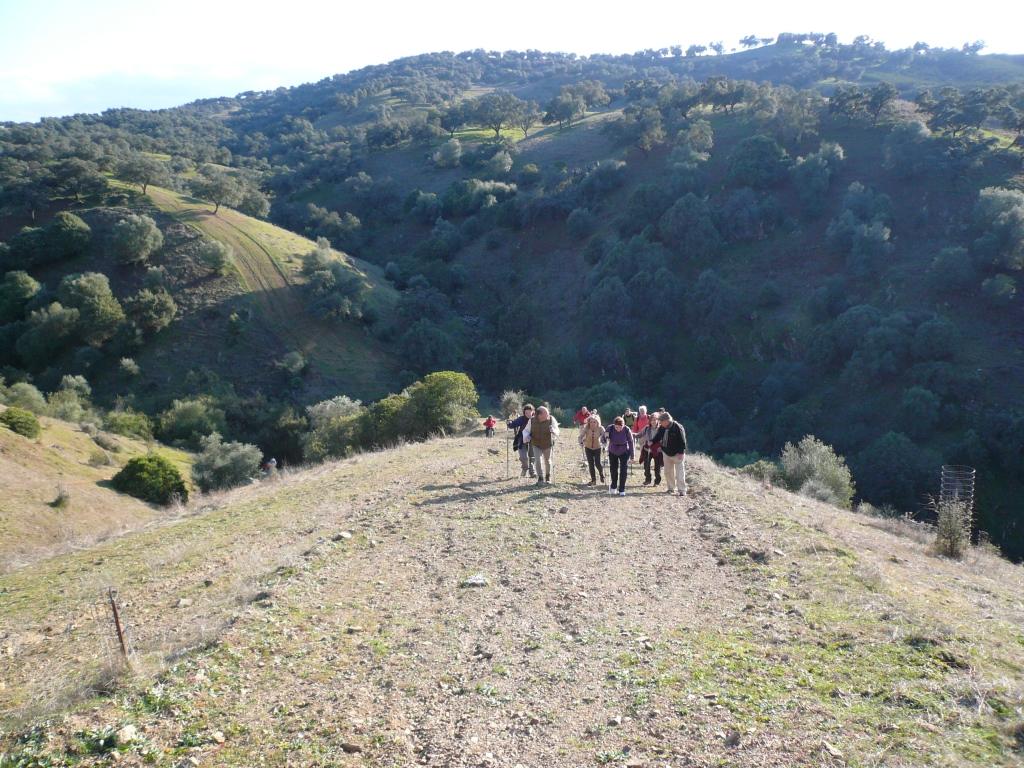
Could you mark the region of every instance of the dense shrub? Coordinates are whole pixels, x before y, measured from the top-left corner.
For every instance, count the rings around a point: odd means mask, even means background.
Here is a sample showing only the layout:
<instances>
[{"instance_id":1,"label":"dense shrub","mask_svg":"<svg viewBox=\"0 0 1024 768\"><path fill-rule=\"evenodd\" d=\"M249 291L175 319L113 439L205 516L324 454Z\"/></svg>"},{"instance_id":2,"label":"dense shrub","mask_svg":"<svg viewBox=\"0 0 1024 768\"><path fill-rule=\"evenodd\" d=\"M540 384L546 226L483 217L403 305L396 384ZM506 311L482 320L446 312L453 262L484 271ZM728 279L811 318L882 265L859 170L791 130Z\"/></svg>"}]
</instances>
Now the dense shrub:
<instances>
[{"instance_id":1,"label":"dense shrub","mask_svg":"<svg viewBox=\"0 0 1024 768\"><path fill-rule=\"evenodd\" d=\"M162 289L152 290L144 288L125 301L125 308L127 315L138 329L147 334L155 334L169 325L173 320L177 311L177 306L170 293Z\"/></svg>"},{"instance_id":2,"label":"dense shrub","mask_svg":"<svg viewBox=\"0 0 1024 768\"><path fill-rule=\"evenodd\" d=\"M408 403L403 413L408 436L416 438L426 437L442 431L450 433L462 427L466 421L477 416L476 405L479 397L472 381L466 374L452 371L440 371L428 375L407 389Z\"/></svg>"},{"instance_id":3,"label":"dense shrub","mask_svg":"<svg viewBox=\"0 0 1024 768\"><path fill-rule=\"evenodd\" d=\"M146 440L151 440L153 436L153 424L151 419L144 413L130 409L109 411L104 418L104 428L111 432L125 436Z\"/></svg>"},{"instance_id":4,"label":"dense shrub","mask_svg":"<svg viewBox=\"0 0 1024 768\"><path fill-rule=\"evenodd\" d=\"M120 262L126 264L145 262L151 254L161 248L163 244L163 236L153 219L146 215L128 215L114 226L111 235L111 245L114 252Z\"/></svg>"},{"instance_id":5,"label":"dense shrub","mask_svg":"<svg viewBox=\"0 0 1024 768\"><path fill-rule=\"evenodd\" d=\"M0 324L11 322L22 318L27 303L40 292L42 286L25 271L12 271L6 273L0 286Z\"/></svg>"},{"instance_id":6,"label":"dense shrub","mask_svg":"<svg viewBox=\"0 0 1024 768\"><path fill-rule=\"evenodd\" d=\"M764 135L754 135L741 140L730 157L728 175L729 182L736 186L745 186L762 189L773 186L783 179L789 163L788 154L773 139Z\"/></svg>"},{"instance_id":7,"label":"dense shrub","mask_svg":"<svg viewBox=\"0 0 1024 768\"><path fill-rule=\"evenodd\" d=\"M213 273L222 275L227 273L233 254L233 249L228 245L216 240L204 239L200 245L197 254L198 261Z\"/></svg>"},{"instance_id":8,"label":"dense shrub","mask_svg":"<svg viewBox=\"0 0 1024 768\"><path fill-rule=\"evenodd\" d=\"M367 440L367 433L370 428L369 420L365 416L365 410L361 408L356 412L345 415L340 414L326 415L316 420L310 431L305 434L302 441L303 455L307 461L323 461L329 458L344 458L353 451L373 441Z\"/></svg>"},{"instance_id":9,"label":"dense shrub","mask_svg":"<svg viewBox=\"0 0 1024 768\"><path fill-rule=\"evenodd\" d=\"M0 415L0 424L20 435L30 438L36 438L41 433L41 425L35 414L27 410L16 407L7 407Z\"/></svg>"},{"instance_id":10,"label":"dense shrub","mask_svg":"<svg viewBox=\"0 0 1024 768\"><path fill-rule=\"evenodd\" d=\"M572 211L568 217L566 223L569 234L575 239L582 240L594 232L597 227L597 218L588 208L577 208Z\"/></svg>"},{"instance_id":11,"label":"dense shrub","mask_svg":"<svg viewBox=\"0 0 1024 768\"><path fill-rule=\"evenodd\" d=\"M676 201L659 219L658 230L662 240L690 259L704 258L717 252L721 245L721 238L716 228L707 202L691 193L688 193Z\"/></svg>"},{"instance_id":12,"label":"dense shrub","mask_svg":"<svg viewBox=\"0 0 1024 768\"><path fill-rule=\"evenodd\" d=\"M82 255L90 244L92 235L90 227L79 217L68 212L59 212L45 228L36 228L26 227L11 239L9 252L6 257L6 261L14 266L23 268L62 261Z\"/></svg>"},{"instance_id":13,"label":"dense shrub","mask_svg":"<svg viewBox=\"0 0 1024 768\"><path fill-rule=\"evenodd\" d=\"M216 432L223 433L226 427L224 411L217 407L209 397L197 397L189 399L175 400L170 407L159 416L159 435L162 441L174 444L181 444L194 449L199 448L201 438Z\"/></svg>"},{"instance_id":14,"label":"dense shrub","mask_svg":"<svg viewBox=\"0 0 1024 768\"><path fill-rule=\"evenodd\" d=\"M62 279L57 292L58 298L64 307L77 309L79 313L77 332L84 342L94 346L100 346L114 335L125 317L123 309L111 290L107 276L90 271L89 273L67 275Z\"/></svg>"},{"instance_id":15,"label":"dense shrub","mask_svg":"<svg viewBox=\"0 0 1024 768\"><path fill-rule=\"evenodd\" d=\"M27 329L17 340L15 349L30 370L38 370L52 363L73 341L78 328L80 314L78 309L64 307L58 302L54 302L31 312L27 322Z\"/></svg>"},{"instance_id":16,"label":"dense shrub","mask_svg":"<svg viewBox=\"0 0 1024 768\"><path fill-rule=\"evenodd\" d=\"M219 433L215 432L201 439L202 450L192 468L192 478L196 485L204 492L229 488L247 483L258 474L261 455L259 447L238 442L223 442Z\"/></svg>"},{"instance_id":17,"label":"dense shrub","mask_svg":"<svg viewBox=\"0 0 1024 768\"><path fill-rule=\"evenodd\" d=\"M357 415L362 411L362 402L344 395L340 395L317 403L306 408L310 423L315 427L329 420L339 418L345 418Z\"/></svg>"},{"instance_id":18,"label":"dense shrub","mask_svg":"<svg viewBox=\"0 0 1024 768\"><path fill-rule=\"evenodd\" d=\"M166 458L158 454L151 454L133 458L111 479L111 485L118 491L154 504L167 504L177 499L183 502L187 501L188 495L187 488L177 468Z\"/></svg>"},{"instance_id":19,"label":"dense shrub","mask_svg":"<svg viewBox=\"0 0 1024 768\"><path fill-rule=\"evenodd\" d=\"M6 405L23 409L38 414L44 413L47 407L45 398L38 388L27 382L16 382L8 387L6 391L2 391L2 400Z\"/></svg>"},{"instance_id":20,"label":"dense shrub","mask_svg":"<svg viewBox=\"0 0 1024 768\"><path fill-rule=\"evenodd\" d=\"M811 435L806 435L796 446L789 442L784 447L781 458L781 475L788 488L802 492L806 488L814 492L814 498L821 498L821 489L825 489L831 496L828 501L844 508L850 508L854 492L854 484L850 472L843 457L836 454L832 448Z\"/></svg>"}]
</instances>

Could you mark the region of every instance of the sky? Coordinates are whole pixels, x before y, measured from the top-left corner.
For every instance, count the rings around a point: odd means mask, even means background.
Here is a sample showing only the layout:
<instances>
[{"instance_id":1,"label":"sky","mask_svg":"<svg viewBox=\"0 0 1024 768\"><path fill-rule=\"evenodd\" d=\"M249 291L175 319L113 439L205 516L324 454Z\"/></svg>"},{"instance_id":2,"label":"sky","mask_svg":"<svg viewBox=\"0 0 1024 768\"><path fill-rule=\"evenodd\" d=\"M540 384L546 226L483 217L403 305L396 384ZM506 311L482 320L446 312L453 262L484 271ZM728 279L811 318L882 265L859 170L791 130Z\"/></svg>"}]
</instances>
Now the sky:
<instances>
[{"instance_id":1,"label":"sky","mask_svg":"<svg viewBox=\"0 0 1024 768\"><path fill-rule=\"evenodd\" d=\"M844 43L863 33L894 50L921 40L940 47L960 47L965 41L985 40L987 52L1024 54L1023 13L1015 0L994 0L984 4L984 11L971 15L963 5L956 13L946 13L933 1L867 0L842 3L800 0L743 0L700 4L683 0L607 1L522 0L500 3L432 3L412 0L336 1L193 0L0 0L0 121L19 121L120 107L156 108L173 106L197 99L295 85L408 55L437 51L535 49L579 53L617 53L722 40L729 49L743 35L773 36L780 32L836 32Z\"/></svg>"}]
</instances>

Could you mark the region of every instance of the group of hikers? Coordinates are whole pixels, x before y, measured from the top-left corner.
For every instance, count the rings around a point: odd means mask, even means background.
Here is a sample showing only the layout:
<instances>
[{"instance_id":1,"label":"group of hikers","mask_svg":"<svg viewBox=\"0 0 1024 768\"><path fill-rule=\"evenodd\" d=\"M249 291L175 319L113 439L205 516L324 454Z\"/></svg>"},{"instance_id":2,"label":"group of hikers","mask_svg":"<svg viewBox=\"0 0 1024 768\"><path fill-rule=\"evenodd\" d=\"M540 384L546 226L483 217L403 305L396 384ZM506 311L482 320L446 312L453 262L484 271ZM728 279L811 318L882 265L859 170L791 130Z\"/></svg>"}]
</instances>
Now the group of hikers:
<instances>
[{"instance_id":1,"label":"group of hikers","mask_svg":"<svg viewBox=\"0 0 1024 768\"><path fill-rule=\"evenodd\" d=\"M641 405L635 413L629 407L609 425L603 425L599 413L583 405L576 413L573 422L590 477L589 486L606 485L603 454L607 452L610 478L608 494L624 496L628 474L628 467L636 461L636 449L640 449L639 461L644 470L644 486L661 484L663 470L668 494L687 495L685 463L686 436L684 427L663 407L649 414L646 405ZM547 407L526 403L522 409L522 413L506 422L507 429L514 430L512 448L517 451L521 465L521 477L535 477L538 485L552 483L552 452L560 433L559 424ZM484 422L486 436L492 436L497 422L491 415Z\"/></svg>"}]
</instances>

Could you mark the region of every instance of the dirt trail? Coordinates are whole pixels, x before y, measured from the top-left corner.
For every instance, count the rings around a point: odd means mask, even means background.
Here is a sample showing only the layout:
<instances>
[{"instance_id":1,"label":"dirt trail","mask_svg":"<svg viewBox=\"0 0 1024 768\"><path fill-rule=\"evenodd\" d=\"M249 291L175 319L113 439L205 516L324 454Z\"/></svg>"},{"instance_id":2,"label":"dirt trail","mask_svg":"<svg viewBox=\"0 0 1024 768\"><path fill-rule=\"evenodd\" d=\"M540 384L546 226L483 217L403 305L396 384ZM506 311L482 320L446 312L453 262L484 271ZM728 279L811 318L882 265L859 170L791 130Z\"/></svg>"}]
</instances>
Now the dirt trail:
<instances>
[{"instance_id":1,"label":"dirt trail","mask_svg":"<svg viewBox=\"0 0 1024 768\"><path fill-rule=\"evenodd\" d=\"M797 497L764 490L699 458L691 463L692 496L682 499L635 486L624 499L585 486L575 450L558 457L555 485L540 487L520 478L505 480L501 442L469 439L435 441L327 466L265 487L236 491L197 517L0 578L0 609L15 621L0 629L9 651L0 654L0 706L81 665L106 627L81 620L98 586L118 579L140 661L191 648L144 698L108 699L59 725L53 744L89 728L135 722L158 754L194 757L201 765L386 766L715 766L964 765L1017 764L995 757L975 703L954 693L980 684L978 673L958 660L965 651L943 639L941 625L860 572L855 556L780 512ZM911 545L876 532L866 544L902 552ZM801 500L815 514L833 509ZM993 595L988 611L1005 609Z\"/></svg>"}]
</instances>

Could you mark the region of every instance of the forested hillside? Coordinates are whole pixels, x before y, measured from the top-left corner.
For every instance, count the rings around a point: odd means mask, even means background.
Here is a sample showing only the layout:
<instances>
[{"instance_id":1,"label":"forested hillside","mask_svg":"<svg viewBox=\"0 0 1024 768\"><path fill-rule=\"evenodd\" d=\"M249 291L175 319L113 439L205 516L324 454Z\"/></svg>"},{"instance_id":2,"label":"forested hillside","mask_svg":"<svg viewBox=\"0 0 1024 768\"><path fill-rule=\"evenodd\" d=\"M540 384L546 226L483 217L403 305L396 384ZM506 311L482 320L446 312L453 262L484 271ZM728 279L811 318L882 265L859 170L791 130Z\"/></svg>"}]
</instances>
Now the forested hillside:
<instances>
[{"instance_id":1,"label":"forested hillside","mask_svg":"<svg viewBox=\"0 0 1024 768\"><path fill-rule=\"evenodd\" d=\"M302 85L148 112L120 109L25 124L0 124L0 324L5 381L57 393L66 374L85 376L103 406L147 413L172 443L216 430L259 443L266 452L300 461L314 417L303 408L336 395L375 400L436 369L466 370L486 394L516 388L566 409L585 403L606 413L636 404L666 405L687 424L693 445L738 466L776 455L785 443L814 433L848 459L862 500L919 513L944 461L978 467L980 524L1010 555L1023 556L1024 407L1020 273L1024 263L1024 57L979 55L979 48L890 50L865 38L843 46L830 34L785 35L772 40L748 37L734 54L718 43L610 56L478 51L427 54ZM353 448L352 431L339 427L317 443L319 457ZM182 402L202 415L178 435L174 415Z\"/></svg>"}]
</instances>

